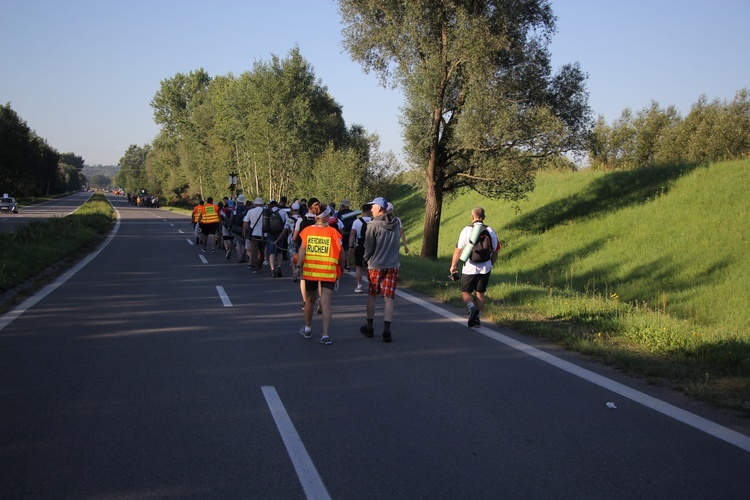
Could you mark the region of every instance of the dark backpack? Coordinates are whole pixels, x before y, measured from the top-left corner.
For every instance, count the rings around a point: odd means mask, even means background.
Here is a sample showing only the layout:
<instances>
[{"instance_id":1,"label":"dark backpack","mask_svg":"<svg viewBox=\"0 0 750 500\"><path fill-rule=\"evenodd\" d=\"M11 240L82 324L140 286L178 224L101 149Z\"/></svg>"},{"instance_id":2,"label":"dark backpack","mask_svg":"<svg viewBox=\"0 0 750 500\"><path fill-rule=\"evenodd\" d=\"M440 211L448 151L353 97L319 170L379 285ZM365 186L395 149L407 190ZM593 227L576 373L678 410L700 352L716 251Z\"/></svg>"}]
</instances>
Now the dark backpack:
<instances>
[{"instance_id":1,"label":"dark backpack","mask_svg":"<svg viewBox=\"0 0 750 500\"><path fill-rule=\"evenodd\" d=\"M341 209L337 215L338 219L342 221L344 226L344 232L348 234L351 230L353 224L356 219L354 216L345 218L343 216L352 212L352 209Z\"/></svg>"},{"instance_id":2,"label":"dark backpack","mask_svg":"<svg viewBox=\"0 0 750 500\"><path fill-rule=\"evenodd\" d=\"M276 208L275 210L271 208L266 208L263 213L263 232L274 235L280 234L284 228L284 224L280 214L280 209Z\"/></svg>"},{"instance_id":3,"label":"dark backpack","mask_svg":"<svg viewBox=\"0 0 750 500\"><path fill-rule=\"evenodd\" d=\"M246 215L248 211L248 207L244 204L239 204L236 209L236 212L233 217L232 224L232 230L233 232L241 235L242 232L243 220Z\"/></svg>"},{"instance_id":4,"label":"dark backpack","mask_svg":"<svg viewBox=\"0 0 750 500\"><path fill-rule=\"evenodd\" d=\"M315 224L315 219L313 218L311 219L303 216L300 226L300 230L298 236L295 240L295 245L296 243L297 248L300 248L302 244L301 234L304 229Z\"/></svg>"},{"instance_id":5,"label":"dark backpack","mask_svg":"<svg viewBox=\"0 0 750 500\"><path fill-rule=\"evenodd\" d=\"M363 248L365 243L365 235L367 227L368 222L363 219L365 218L360 217L361 222L362 220L362 225L356 243L357 247Z\"/></svg>"},{"instance_id":6,"label":"dark backpack","mask_svg":"<svg viewBox=\"0 0 750 500\"><path fill-rule=\"evenodd\" d=\"M221 216L223 226L228 229L230 228L230 223L232 212L232 211L231 207L226 207L222 209L222 218Z\"/></svg>"},{"instance_id":7,"label":"dark backpack","mask_svg":"<svg viewBox=\"0 0 750 500\"><path fill-rule=\"evenodd\" d=\"M470 260L475 263L482 263L491 260L492 254L492 240L490 235L485 226L479 234L478 240L474 246L471 253Z\"/></svg>"}]
</instances>

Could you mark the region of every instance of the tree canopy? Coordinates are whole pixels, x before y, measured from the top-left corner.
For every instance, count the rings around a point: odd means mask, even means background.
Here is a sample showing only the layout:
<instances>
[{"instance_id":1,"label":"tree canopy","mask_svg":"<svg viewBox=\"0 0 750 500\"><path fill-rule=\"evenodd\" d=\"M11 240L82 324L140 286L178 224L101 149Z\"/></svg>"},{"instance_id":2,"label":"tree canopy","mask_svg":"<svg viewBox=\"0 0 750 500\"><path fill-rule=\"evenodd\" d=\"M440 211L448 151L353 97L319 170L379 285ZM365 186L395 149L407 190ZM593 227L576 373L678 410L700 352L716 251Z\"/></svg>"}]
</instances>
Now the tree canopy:
<instances>
[{"instance_id":1,"label":"tree canopy","mask_svg":"<svg viewBox=\"0 0 750 500\"><path fill-rule=\"evenodd\" d=\"M740 159L750 154L750 92L746 87L737 92L733 100L729 102L717 100L710 101L703 95L692 106L687 116L683 118L673 105L663 109L655 100L646 108L635 113L627 107L612 124L607 124L603 117L599 116L589 138L588 147L589 166L593 169L629 169L661 164L671 164L679 162L697 163L702 162Z\"/></svg>"},{"instance_id":2,"label":"tree canopy","mask_svg":"<svg viewBox=\"0 0 750 500\"><path fill-rule=\"evenodd\" d=\"M359 124L347 128L339 105L315 76L313 69L297 48L293 48L285 59L273 55L269 61L257 61L251 70L236 76L231 74L211 77L202 69L163 80L151 103L156 123L162 127L142 165L143 178L123 179L141 182L143 188L155 193L171 192L175 198L181 199L229 194L228 181L230 174L237 174L239 188L252 197L277 198L283 195L317 196L323 199L362 199L371 195L372 185L382 178L381 172L392 167L393 158L384 157L377 152L378 137L367 134ZM142 188L128 183L124 186L128 191Z\"/></svg>"},{"instance_id":3,"label":"tree canopy","mask_svg":"<svg viewBox=\"0 0 750 500\"><path fill-rule=\"evenodd\" d=\"M555 20L549 2L542 0L501 1L445 0L339 0L345 46L352 58L379 76L383 84L401 88L405 96L403 122L408 158L412 165L424 170L426 205L422 257L436 259L442 205L445 195L464 189L473 189L487 196L518 200L534 188L534 172L548 158L582 148L591 120L585 83L586 76L577 64L568 64L553 73L548 46L555 31Z\"/></svg>"},{"instance_id":4,"label":"tree canopy","mask_svg":"<svg viewBox=\"0 0 750 500\"><path fill-rule=\"evenodd\" d=\"M71 153L60 154L32 130L25 121L21 119L9 103L0 107L0 182L0 192L20 196L37 196L57 194L80 189L86 180L81 171L84 161L81 157Z\"/></svg>"}]
</instances>

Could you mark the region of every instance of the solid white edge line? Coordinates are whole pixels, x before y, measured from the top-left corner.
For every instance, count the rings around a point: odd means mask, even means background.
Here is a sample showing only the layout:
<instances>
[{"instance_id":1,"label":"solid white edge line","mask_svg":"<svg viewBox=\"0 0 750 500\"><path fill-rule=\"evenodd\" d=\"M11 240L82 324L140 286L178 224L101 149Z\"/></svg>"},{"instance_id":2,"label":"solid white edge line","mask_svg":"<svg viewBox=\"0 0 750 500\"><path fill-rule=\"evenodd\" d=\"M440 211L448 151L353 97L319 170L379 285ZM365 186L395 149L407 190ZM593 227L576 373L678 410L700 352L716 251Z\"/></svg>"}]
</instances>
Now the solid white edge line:
<instances>
[{"instance_id":1,"label":"solid white edge line","mask_svg":"<svg viewBox=\"0 0 750 500\"><path fill-rule=\"evenodd\" d=\"M221 286L216 286L217 291L219 295L224 306L225 307L233 307L233 305L225 291L223 287Z\"/></svg>"},{"instance_id":2,"label":"solid white edge line","mask_svg":"<svg viewBox=\"0 0 750 500\"><path fill-rule=\"evenodd\" d=\"M656 411L744 450L750 453L750 437L670 404L620 383L581 367L488 328L482 326L472 329L492 339L583 379ZM402 297L409 301L466 327L466 318L459 316L440 307L401 290L396 290L397 295Z\"/></svg>"},{"instance_id":3,"label":"solid white edge line","mask_svg":"<svg viewBox=\"0 0 750 500\"><path fill-rule=\"evenodd\" d=\"M262 386L261 388L274 420L304 491L307 499L327 499L331 498L319 474L297 432L274 386Z\"/></svg>"},{"instance_id":4,"label":"solid white edge line","mask_svg":"<svg viewBox=\"0 0 750 500\"><path fill-rule=\"evenodd\" d=\"M64 273L52 283L46 286L7 313L0 317L0 332L16 319L51 293L67 281L96 257L112 240L118 231L120 226L120 215L118 210L110 203L116 214L116 223L109 235L96 250L81 261L72 268Z\"/></svg>"}]
</instances>

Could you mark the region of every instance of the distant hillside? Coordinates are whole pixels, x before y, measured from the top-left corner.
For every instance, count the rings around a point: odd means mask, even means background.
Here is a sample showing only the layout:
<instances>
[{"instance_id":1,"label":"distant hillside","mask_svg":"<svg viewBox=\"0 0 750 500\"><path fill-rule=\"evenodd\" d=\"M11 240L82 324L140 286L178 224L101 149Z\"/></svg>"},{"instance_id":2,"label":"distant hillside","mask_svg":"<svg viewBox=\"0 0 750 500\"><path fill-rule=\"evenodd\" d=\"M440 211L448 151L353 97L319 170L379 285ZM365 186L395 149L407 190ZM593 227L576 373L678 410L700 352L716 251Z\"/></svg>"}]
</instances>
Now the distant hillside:
<instances>
[{"instance_id":1,"label":"distant hillside","mask_svg":"<svg viewBox=\"0 0 750 500\"><path fill-rule=\"evenodd\" d=\"M85 165L83 169L83 173L89 179L92 175L98 174L106 176L113 179L120 169L119 165Z\"/></svg>"},{"instance_id":2,"label":"distant hillside","mask_svg":"<svg viewBox=\"0 0 750 500\"><path fill-rule=\"evenodd\" d=\"M439 257L448 259L461 227L469 223L471 207L481 205L487 210L487 222L495 228L506 245L493 276L494 297L502 294L513 300L513 284L537 286L542 290L550 287L615 297L624 302L660 310L694 324L713 327L725 333L746 338L750 335L750 247L748 241L750 221L750 160L696 166L686 165L607 172L540 173L534 193L516 208L505 202L487 200L474 193L463 194L444 206L440 236ZM422 236L424 202L418 193L404 187L394 197L396 211L403 219L413 255L418 255Z\"/></svg>"}]
</instances>

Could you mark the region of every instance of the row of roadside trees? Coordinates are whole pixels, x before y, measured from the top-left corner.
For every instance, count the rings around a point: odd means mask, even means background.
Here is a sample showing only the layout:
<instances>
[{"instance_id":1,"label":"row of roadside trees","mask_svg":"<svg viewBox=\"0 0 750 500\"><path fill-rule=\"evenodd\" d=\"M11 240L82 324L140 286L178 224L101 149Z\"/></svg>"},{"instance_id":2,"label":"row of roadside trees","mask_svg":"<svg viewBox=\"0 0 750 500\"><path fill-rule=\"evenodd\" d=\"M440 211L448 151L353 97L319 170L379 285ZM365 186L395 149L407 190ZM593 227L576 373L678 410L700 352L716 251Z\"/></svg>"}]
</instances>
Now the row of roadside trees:
<instances>
[{"instance_id":1,"label":"row of roadside trees","mask_svg":"<svg viewBox=\"0 0 750 500\"><path fill-rule=\"evenodd\" d=\"M593 169L629 169L661 164L696 163L747 158L750 153L750 91L746 88L738 91L732 101L709 100L702 95L683 119L674 106L663 108L655 101L649 106L635 113L629 108L624 110L619 118L609 125L601 115L590 133L588 145L589 166Z\"/></svg>"},{"instance_id":2,"label":"row of roadside trees","mask_svg":"<svg viewBox=\"0 0 750 500\"><path fill-rule=\"evenodd\" d=\"M228 195L230 174L236 174L238 188L252 197L272 198L315 195L323 200L364 199L374 193L398 167L394 155L380 153L377 135L367 133L360 125L346 126L340 106L316 77L311 66L302 56L298 48L294 48L284 60L275 55L269 62L256 62L252 70L237 76L231 74L213 77L202 69L163 80L151 103L156 123L162 128L151 145L131 146L123 156L115 183L132 192L142 190L169 196L171 200L194 201L197 197Z\"/></svg>"},{"instance_id":3,"label":"row of roadside trees","mask_svg":"<svg viewBox=\"0 0 750 500\"><path fill-rule=\"evenodd\" d=\"M49 196L79 190L85 185L86 179L82 172L84 165L83 158L72 153L60 153L49 145L46 140L38 136L18 114L12 109L11 104L0 105L0 191L16 197Z\"/></svg>"}]
</instances>

